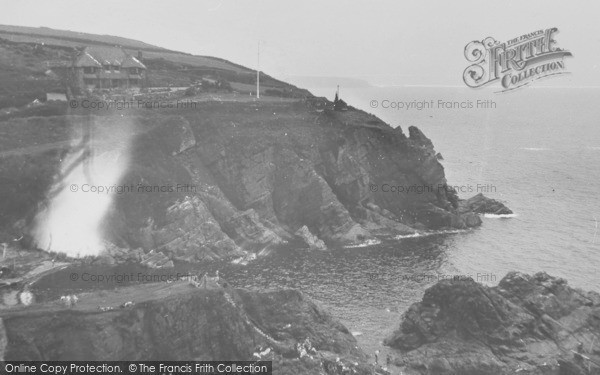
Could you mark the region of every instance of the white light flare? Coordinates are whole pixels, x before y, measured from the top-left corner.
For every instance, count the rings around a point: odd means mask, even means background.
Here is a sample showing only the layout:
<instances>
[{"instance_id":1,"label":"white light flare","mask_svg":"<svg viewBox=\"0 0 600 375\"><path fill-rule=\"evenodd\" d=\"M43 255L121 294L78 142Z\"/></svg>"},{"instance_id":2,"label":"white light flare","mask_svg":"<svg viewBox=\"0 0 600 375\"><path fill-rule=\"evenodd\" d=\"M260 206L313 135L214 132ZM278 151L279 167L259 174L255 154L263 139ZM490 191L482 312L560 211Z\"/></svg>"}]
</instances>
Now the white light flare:
<instances>
[{"instance_id":1,"label":"white light flare","mask_svg":"<svg viewBox=\"0 0 600 375\"><path fill-rule=\"evenodd\" d=\"M74 136L70 151L61 163L60 173L49 192L46 206L41 209L36 216L32 233L38 248L51 252L64 253L70 257L97 256L105 249L102 224L114 198L114 189L119 183L129 164L129 148L132 135L132 125L122 117L111 117L98 119L81 125L80 133Z\"/></svg>"}]
</instances>

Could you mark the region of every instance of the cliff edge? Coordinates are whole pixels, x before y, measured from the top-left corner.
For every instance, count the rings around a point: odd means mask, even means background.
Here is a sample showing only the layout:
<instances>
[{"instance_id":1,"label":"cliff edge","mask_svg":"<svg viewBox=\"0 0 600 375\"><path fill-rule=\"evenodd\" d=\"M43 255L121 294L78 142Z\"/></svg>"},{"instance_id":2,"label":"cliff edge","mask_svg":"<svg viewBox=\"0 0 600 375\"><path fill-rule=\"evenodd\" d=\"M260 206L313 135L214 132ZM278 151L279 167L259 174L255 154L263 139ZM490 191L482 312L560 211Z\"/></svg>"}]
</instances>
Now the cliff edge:
<instances>
[{"instance_id":1,"label":"cliff edge","mask_svg":"<svg viewBox=\"0 0 600 375\"><path fill-rule=\"evenodd\" d=\"M59 301L17 309L4 310L0 316L0 356L7 361L52 360L56 361L129 360L189 360L273 361L274 373L287 374L341 374L351 370L356 374L371 374L365 355L358 347L355 339L344 326L297 291L250 292L211 284L207 289L195 287L187 282L180 281L169 284L164 283L117 289L113 292L100 292L79 295L79 302L71 308Z\"/></svg>"},{"instance_id":2,"label":"cliff edge","mask_svg":"<svg viewBox=\"0 0 600 375\"><path fill-rule=\"evenodd\" d=\"M126 137L132 139L125 160L123 176L115 186L133 187L124 192L111 194L113 201L101 223L102 237L111 243L105 255L110 263L139 257L140 252L127 249L161 252L171 260L198 261L217 259L249 259L254 254L266 254L276 247L292 242L304 243L309 234L326 246L361 243L380 234L408 234L416 231L452 228L463 229L480 225L479 210L460 202L456 193L447 183L442 166L430 141L415 127L410 127L407 137L400 127L393 128L372 115L353 109L341 112L327 108L330 103L323 99L278 101L266 98L261 102L231 100L198 102L195 108L106 111L73 111L63 116L12 118L0 123L7 133L19 138L18 149L4 154L0 174L10 176L2 187L7 198L1 204L2 224L20 236L13 223L22 223L21 231L36 225L36 215L49 204L48 191L63 190L68 182L57 181L65 155L72 150L72 130L90 127L94 145L120 145ZM93 198L92 194L66 192L66 197ZM96 158L112 155L110 150L92 150ZM485 207L486 197L478 197L478 208Z\"/></svg>"}]
</instances>

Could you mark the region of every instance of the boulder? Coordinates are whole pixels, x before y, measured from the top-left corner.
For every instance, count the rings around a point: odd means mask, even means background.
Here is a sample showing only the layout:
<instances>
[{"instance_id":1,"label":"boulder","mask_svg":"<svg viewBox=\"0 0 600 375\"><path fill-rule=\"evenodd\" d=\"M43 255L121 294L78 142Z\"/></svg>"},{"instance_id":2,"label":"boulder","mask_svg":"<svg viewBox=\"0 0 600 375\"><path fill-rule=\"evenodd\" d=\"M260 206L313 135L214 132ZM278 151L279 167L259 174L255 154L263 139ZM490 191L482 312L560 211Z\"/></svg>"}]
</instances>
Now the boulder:
<instances>
[{"instance_id":1,"label":"boulder","mask_svg":"<svg viewBox=\"0 0 600 375\"><path fill-rule=\"evenodd\" d=\"M298 229L295 233L295 235L300 237L307 244L311 250L328 250L324 242L316 236L312 234L306 225Z\"/></svg>"},{"instance_id":2,"label":"boulder","mask_svg":"<svg viewBox=\"0 0 600 375\"><path fill-rule=\"evenodd\" d=\"M142 256L141 264L153 269L170 268L174 267L173 261L169 259L170 258L163 253L152 250L150 252Z\"/></svg>"},{"instance_id":3,"label":"boulder","mask_svg":"<svg viewBox=\"0 0 600 375\"><path fill-rule=\"evenodd\" d=\"M600 294L569 287L565 280L540 273L531 276L512 271L504 277L496 287L489 287L476 283L472 278L441 281L425 291L422 301L414 304L404 313L399 329L385 339L385 344L398 350L395 363L419 374L461 374L496 375L520 373L527 374L598 374L600 370Z\"/></svg>"},{"instance_id":4,"label":"boulder","mask_svg":"<svg viewBox=\"0 0 600 375\"><path fill-rule=\"evenodd\" d=\"M468 212L472 212L480 214L485 214L506 215L514 213L502 203L496 200L489 198L485 197L482 193L480 193L468 199L459 201L459 211L464 213Z\"/></svg>"}]
</instances>

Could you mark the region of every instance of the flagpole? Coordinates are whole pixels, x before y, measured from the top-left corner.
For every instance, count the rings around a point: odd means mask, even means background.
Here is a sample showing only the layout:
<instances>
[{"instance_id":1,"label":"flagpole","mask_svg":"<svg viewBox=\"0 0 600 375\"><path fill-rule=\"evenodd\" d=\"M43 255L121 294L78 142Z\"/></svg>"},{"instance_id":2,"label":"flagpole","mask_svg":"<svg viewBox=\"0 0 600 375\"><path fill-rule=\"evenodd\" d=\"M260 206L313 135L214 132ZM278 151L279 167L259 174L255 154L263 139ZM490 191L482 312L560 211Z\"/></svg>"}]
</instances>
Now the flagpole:
<instances>
[{"instance_id":1,"label":"flagpole","mask_svg":"<svg viewBox=\"0 0 600 375\"><path fill-rule=\"evenodd\" d=\"M257 62L257 99L260 98L260 40L258 43Z\"/></svg>"}]
</instances>

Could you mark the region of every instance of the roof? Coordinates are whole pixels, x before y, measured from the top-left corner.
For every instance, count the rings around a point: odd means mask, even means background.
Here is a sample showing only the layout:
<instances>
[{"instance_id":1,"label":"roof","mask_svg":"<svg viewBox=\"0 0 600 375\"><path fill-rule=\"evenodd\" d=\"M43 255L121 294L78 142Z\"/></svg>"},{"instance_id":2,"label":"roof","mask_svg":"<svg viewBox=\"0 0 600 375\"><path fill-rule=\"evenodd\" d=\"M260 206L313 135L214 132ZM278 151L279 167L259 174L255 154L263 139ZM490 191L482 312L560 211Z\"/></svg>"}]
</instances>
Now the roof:
<instances>
[{"instance_id":1,"label":"roof","mask_svg":"<svg viewBox=\"0 0 600 375\"><path fill-rule=\"evenodd\" d=\"M142 63L136 58L130 55L126 55L128 56L123 60L121 64L123 68L127 68L136 67L144 69L146 69L145 65Z\"/></svg>"},{"instance_id":2,"label":"roof","mask_svg":"<svg viewBox=\"0 0 600 375\"><path fill-rule=\"evenodd\" d=\"M79 67L100 67L101 65L92 55L86 52L85 52L77 58L75 62L74 66Z\"/></svg>"},{"instance_id":3,"label":"roof","mask_svg":"<svg viewBox=\"0 0 600 375\"><path fill-rule=\"evenodd\" d=\"M76 59L74 66L77 67L99 67L103 65L112 65L123 66L124 68L135 67L146 69L146 67L138 60L134 57L128 54L122 49L118 47L91 46L86 48Z\"/></svg>"}]
</instances>

